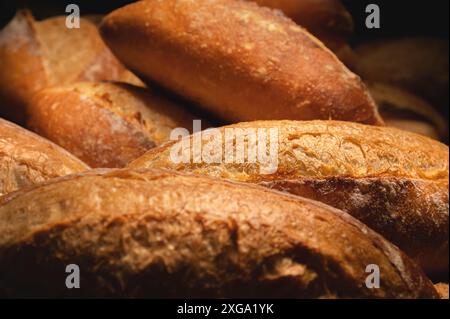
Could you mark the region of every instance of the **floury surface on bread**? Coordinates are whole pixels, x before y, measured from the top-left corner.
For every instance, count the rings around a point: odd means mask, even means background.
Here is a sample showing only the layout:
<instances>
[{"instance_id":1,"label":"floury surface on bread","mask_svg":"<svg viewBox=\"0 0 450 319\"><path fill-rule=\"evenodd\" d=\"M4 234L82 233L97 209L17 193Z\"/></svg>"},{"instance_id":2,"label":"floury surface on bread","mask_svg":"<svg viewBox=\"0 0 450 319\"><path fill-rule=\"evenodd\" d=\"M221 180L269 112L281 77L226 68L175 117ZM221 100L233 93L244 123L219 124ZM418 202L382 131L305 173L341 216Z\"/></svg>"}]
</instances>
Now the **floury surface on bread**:
<instances>
[{"instance_id":1,"label":"floury surface on bread","mask_svg":"<svg viewBox=\"0 0 450 319\"><path fill-rule=\"evenodd\" d=\"M52 178L87 171L89 167L71 154L49 141L10 122L0 119L0 196L7 194L21 188L36 184Z\"/></svg>"},{"instance_id":2,"label":"floury surface on bread","mask_svg":"<svg viewBox=\"0 0 450 319\"><path fill-rule=\"evenodd\" d=\"M321 201L346 211L383 235L409 254L432 276L448 273L448 222L449 218L448 195L448 146L423 136L392 128L371 126L354 123L334 121L257 121L237 124L217 129L221 137L215 141L211 132L200 137L200 146L204 146L202 156L212 148L206 145L218 145L219 156L207 156L219 161L206 161L200 156L200 161L194 161L196 151L195 142L198 135L172 142L148 152L130 164L130 168L163 168L257 184ZM271 172L261 171L262 161L249 161L250 148L262 149L269 154ZM237 161L236 151L239 145L243 142L244 158ZM256 134L259 129L267 130L262 139ZM271 137L270 130L277 133ZM179 157L180 152L188 155ZM226 130L232 130L228 136ZM231 158L231 162L224 159Z\"/></svg>"},{"instance_id":3,"label":"floury surface on bread","mask_svg":"<svg viewBox=\"0 0 450 319\"><path fill-rule=\"evenodd\" d=\"M217 297L358 298L437 298L438 294L431 283L416 265L398 249L383 238L347 214L320 203L273 191L258 186L166 171L150 170L102 170L61 178L3 197L0 202L0 296L103 296L126 297ZM64 268L69 264L79 265L81 276L81 289L66 289ZM382 283L379 289L368 288L366 267L376 263L382 275Z\"/></svg>"},{"instance_id":4,"label":"floury surface on bread","mask_svg":"<svg viewBox=\"0 0 450 319\"><path fill-rule=\"evenodd\" d=\"M223 119L235 122L239 121L285 119L299 120L332 119L378 124L382 123L375 104L359 77L351 72L318 40L301 27L278 12L246 1L228 0L167 0L163 1L140 1L116 10L104 18L100 30L105 41L121 61L144 79L156 82L198 104L208 111Z\"/></svg>"}]
</instances>

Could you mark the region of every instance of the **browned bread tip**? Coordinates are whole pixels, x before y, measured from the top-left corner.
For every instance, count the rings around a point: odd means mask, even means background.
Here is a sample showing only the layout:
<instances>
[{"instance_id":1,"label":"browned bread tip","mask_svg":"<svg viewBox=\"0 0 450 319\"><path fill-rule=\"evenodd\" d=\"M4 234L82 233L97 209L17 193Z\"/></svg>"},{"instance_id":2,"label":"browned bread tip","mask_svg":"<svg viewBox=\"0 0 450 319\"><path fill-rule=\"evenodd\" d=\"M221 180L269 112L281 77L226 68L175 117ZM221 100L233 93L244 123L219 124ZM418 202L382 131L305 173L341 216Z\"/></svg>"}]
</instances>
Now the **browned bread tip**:
<instances>
[{"instance_id":1,"label":"browned bread tip","mask_svg":"<svg viewBox=\"0 0 450 319\"><path fill-rule=\"evenodd\" d=\"M120 60L144 79L157 82L200 105L208 111L228 121L288 119L302 120L313 119L336 119L375 124L381 123L375 104L358 76L349 71L321 42L291 20L268 8L260 7L251 2L231 0L167 0L163 1L140 1L116 10L105 17L100 27L103 38Z\"/></svg>"},{"instance_id":2,"label":"browned bread tip","mask_svg":"<svg viewBox=\"0 0 450 319\"><path fill-rule=\"evenodd\" d=\"M329 48L336 52L346 44L353 31L353 21L351 16L339 0L252 0L260 5L280 10L298 24L306 28L311 33L322 41Z\"/></svg>"},{"instance_id":3,"label":"browned bread tip","mask_svg":"<svg viewBox=\"0 0 450 319\"><path fill-rule=\"evenodd\" d=\"M104 80L116 80L142 85L141 81L132 74L117 60L106 46L99 35L96 25L88 19L81 18L80 28L68 29L65 24L66 16L53 17L42 21L36 21L28 10L18 11L11 22L0 32L0 86L0 115L16 122L24 123L25 119L24 113L26 105L34 94L41 89L52 86L67 84L79 81Z\"/></svg>"},{"instance_id":4,"label":"browned bread tip","mask_svg":"<svg viewBox=\"0 0 450 319\"><path fill-rule=\"evenodd\" d=\"M163 168L253 183L321 201L346 211L389 239L412 257L431 275L448 274L449 244L449 208L448 203L449 189L449 153L448 146L420 135L392 128L363 125L355 123L332 121L256 121L219 128L220 136L214 140L220 145L217 152L213 147L212 156L221 150L219 160L208 164L204 159L194 163L194 141L187 139L188 143L175 141L150 151L130 164L130 168ZM246 152L240 163L235 160L227 163L224 158L224 154L236 156L237 147L262 146L268 151L274 145L274 171L265 172L260 168L268 165L257 160L252 162ZM262 140L256 135L251 133L251 129L264 129L267 138ZM277 130L274 144L269 145L270 128ZM187 161L178 162L172 155L187 154ZM210 137L203 135L201 145L211 145ZM207 152L197 147L195 152ZM235 129L228 134L225 129Z\"/></svg>"},{"instance_id":5,"label":"browned bread tip","mask_svg":"<svg viewBox=\"0 0 450 319\"><path fill-rule=\"evenodd\" d=\"M151 170L137 171L125 171L92 172L57 180L3 197L0 207L0 282L0 295L9 297L16 296L70 296L215 298L234 297L343 298L438 298L437 292L418 267L393 245L345 213L316 202L272 191L261 187L177 173ZM69 264L77 264L82 276L80 289L66 289L64 268ZM383 276L379 289L368 288L366 266L375 263Z\"/></svg>"},{"instance_id":6,"label":"browned bread tip","mask_svg":"<svg viewBox=\"0 0 450 319\"><path fill-rule=\"evenodd\" d=\"M2 119L0 119L0 196L24 187L45 181L52 178L85 171L89 169L89 167L63 149L52 143L16 125Z\"/></svg>"}]
</instances>

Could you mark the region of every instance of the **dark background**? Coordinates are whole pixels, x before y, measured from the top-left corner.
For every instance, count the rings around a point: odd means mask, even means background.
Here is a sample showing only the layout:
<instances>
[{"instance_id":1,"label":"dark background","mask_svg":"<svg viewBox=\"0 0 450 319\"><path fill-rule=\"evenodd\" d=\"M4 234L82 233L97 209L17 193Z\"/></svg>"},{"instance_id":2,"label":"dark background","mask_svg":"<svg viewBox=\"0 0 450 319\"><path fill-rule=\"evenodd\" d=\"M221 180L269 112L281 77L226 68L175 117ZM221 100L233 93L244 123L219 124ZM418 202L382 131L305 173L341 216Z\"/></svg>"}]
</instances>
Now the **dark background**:
<instances>
[{"instance_id":1,"label":"dark background","mask_svg":"<svg viewBox=\"0 0 450 319\"><path fill-rule=\"evenodd\" d=\"M358 42L379 38L383 38L407 36L435 36L448 38L449 28L449 0L342 0L345 5L352 14L355 22L355 33L353 41ZM71 3L80 5L81 14L104 14L133 1L131 0L74 0L70 1L62 0L18 0L14 1L6 0L0 1L0 27L3 27L12 17L17 9L21 7L29 7L32 11L36 18L41 19L55 15L61 15L65 14L65 6ZM381 29L370 29L365 28L365 7L371 3L379 4L381 11Z\"/></svg>"}]
</instances>

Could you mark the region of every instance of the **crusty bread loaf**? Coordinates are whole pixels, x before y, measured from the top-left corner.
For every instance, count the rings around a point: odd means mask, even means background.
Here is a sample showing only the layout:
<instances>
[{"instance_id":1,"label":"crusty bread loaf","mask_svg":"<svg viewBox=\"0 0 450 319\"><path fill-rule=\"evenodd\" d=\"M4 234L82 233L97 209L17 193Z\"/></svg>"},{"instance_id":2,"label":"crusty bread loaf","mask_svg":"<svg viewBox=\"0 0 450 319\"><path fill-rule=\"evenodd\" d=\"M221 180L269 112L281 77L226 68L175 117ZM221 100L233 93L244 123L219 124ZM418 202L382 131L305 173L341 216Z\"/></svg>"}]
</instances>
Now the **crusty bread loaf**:
<instances>
[{"instance_id":1,"label":"crusty bread loaf","mask_svg":"<svg viewBox=\"0 0 450 319\"><path fill-rule=\"evenodd\" d=\"M52 181L28 190L11 194L0 200L0 296L55 296L162 297L258 297L325 298L364 297L383 298L438 298L437 291L414 263L390 243L345 213L316 202L250 185L164 171L135 171L119 170L88 173ZM65 266L76 263L80 271L80 289L65 289ZM366 281L371 272L366 272L367 265L378 265L381 276L381 286L377 289L367 287Z\"/></svg>"},{"instance_id":2,"label":"crusty bread loaf","mask_svg":"<svg viewBox=\"0 0 450 319\"><path fill-rule=\"evenodd\" d=\"M36 132L68 150L93 167L122 167L148 150L169 140L171 130L177 127L192 127L193 116L178 105L155 91L121 83L83 82L64 86L45 89L36 94L27 107L28 119L28 126Z\"/></svg>"},{"instance_id":3,"label":"crusty bread loaf","mask_svg":"<svg viewBox=\"0 0 450 319\"><path fill-rule=\"evenodd\" d=\"M403 89L392 85L380 83L367 83L367 86L372 96L378 105L380 113L385 121L386 125L408 130L412 132L418 133L438 140L447 141L449 132L448 123L438 111L425 100Z\"/></svg>"},{"instance_id":4,"label":"crusty bread loaf","mask_svg":"<svg viewBox=\"0 0 450 319\"><path fill-rule=\"evenodd\" d=\"M358 58L354 66L354 70L362 77L367 80L396 85L408 90L428 100L435 106L440 107L442 111L448 115L449 96L448 90L449 84L449 47L448 40L432 38L405 38L397 40L379 41L361 45L355 49Z\"/></svg>"},{"instance_id":5,"label":"crusty bread loaf","mask_svg":"<svg viewBox=\"0 0 450 319\"><path fill-rule=\"evenodd\" d=\"M435 284L435 288L439 294L442 300L443 299L449 299L449 287L448 283L437 283L439 284Z\"/></svg>"},{"instance_id":6,"label":"crusty bread loaf","mask_svg":"<svg viewBox=\"0 0 450 319\"><path fill-rule=\"evenodd\" d=\"M381 123L376 107L364 85L356 75L352 73L319 41L298 25L273 10L258 6L254 3L234 0L169 0L165 1L140 1L121 8L106 16L100 27L103 38L117 56L132 70L138 73L143 79L155 81L193 101L227 121L241 121L261 119L337 119L377 124Z\"/></svg>"},{"instance_id":7,"label":"crusty bread loaf","mask_svg":"<svg viewBox=\"0 0 450 319\"><path fill-rule=\"evenodd\" d=\"M61 85L84 80L118 80L137 84L142 83L117 60L103 42L94 23L86 19L81 19L79 29L68 29L65 24L66 17L58 17L36 22L29 11L19 11L15 17L0 33L0 115L17 122L23 123L25 106L35 92L44 88L55 85Z\"/></svg>"},{"instance_id":8,"label":"crusty bread loaf","mask_svg":"<svg viewBox=\"0 0 450 319\"><path fill-rule=\"evenodd\" d=\"M294 21L305 28L311 33L322 41L326 46L334 51L341 49L347 42L353 31L353 21L351 16L339 0L251 0L261 5L280 10Z\"/></svg>"},{"instance_id":9,"label":"crusty bread loaf","mask_svg":"<svg viewBox=\"0 0 450 319\"><path fill-rule=\"evenodd\" d=\"M448 146L417 134L386 127L378 127L338 121L262 121L236 124L219 130L222 134L218 142L223 153L229 155L242 144L238 140L248 141L244 147L263 145L269 151L269 128L277 128L275 156L277 166L275 171L261 171L261 167L271 163L250 162L248 152L241 163L235 160L227 164L221 155L219 160L208 164L203 160L195 162L188 156L189 161L176 163L173 154L178 154L180 150L190 151L195 143L172 142L148 152L130 164L131 168L164 168L214 176L258 184L321 201L346 211L386 237L401 248L422 265L429 274L448 273L449 237L448 175L449 157ZM262 145L258 135L251 134L242 129L267 129ZM201 139L204 146L210 143L211 135L207 135ZM228 134L223 131L227 128L241 129ZM233 148L225 149L231 144Z\"/></svg>"},{"instance_id":10,"label":"crusty bread loaf","mask_svg":"<svg viewBox=\"0 0 450 319\"><path fill-rule=\"evenodd\" d=\"M52 143L18 126L4 120L0 118L0 195L3 195L26 186L32 185L46 180L52 178L80 172L87 170L88 166L64 150Z\"/></svg>"}]
</instances>

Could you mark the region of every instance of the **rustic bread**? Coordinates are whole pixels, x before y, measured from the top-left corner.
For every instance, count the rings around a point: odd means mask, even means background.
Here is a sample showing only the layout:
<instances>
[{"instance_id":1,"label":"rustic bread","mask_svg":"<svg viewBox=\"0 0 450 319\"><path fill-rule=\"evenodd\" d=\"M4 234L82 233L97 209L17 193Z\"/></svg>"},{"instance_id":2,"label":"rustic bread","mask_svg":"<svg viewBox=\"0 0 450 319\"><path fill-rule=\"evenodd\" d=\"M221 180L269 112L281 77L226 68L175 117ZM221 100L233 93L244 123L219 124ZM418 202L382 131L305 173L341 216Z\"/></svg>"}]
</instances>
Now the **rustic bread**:
<instances>
[{"instance_id":1,"label":"rustic bread","mask_svg":"<svg viewBox=\"0 0 450 319\"><path fill-rule=\"evenodd\" d=\"M52 143L18 126L4 120L0 118L0 195L3 195L26 186L32 185L46 180L52 178L80 172L87 170L88 166L64 150Z\"/></svg>"},{"instance_id":2,"label":"rustic bread","mask_svg":"<svg viewBox=\"0 0 450 319\"><path fill-rule=\"evenodd\" d=\"M399 86L424 98L431 102L435 106L440 107L441 111L448 115L449 95L448 91L449 83L449 47L448 40L433 38L404 38L385 41L378 41L361 45L355 49L358 58L354 66L354 70L362 77L367 80L391 84Z\"/></svg>"},{"instance_id":3,"label":"rustic bread","mask_svg":"<svg viewBox=\"0 0 450 319\"><path fill-rule=\"evenodd\" d=\"M119 9L106 16L100 26L101 34L114 53L131 69L144 79L157 82L202 106L207 110L228 121L242 121L260 119L336 119L376 124L381 123L375 104L360 79L352 73L319 41L291 20L268 8L260 7L250 2L231 0L168 0L164 1L140 1Z\"/></svg>"},{"instance_id":4,"label":"rustic bread","mask_svg":"<svg viewBox=\"0 0 450 319\"><path fill-rule=\"evenodd\" d=\"M392 85L372 82L367 84L368 89L378 106L386 125L408 130L412 132L418 133L438 140L447 141L449 132L448 123L438 111L425 100L403 89Z\"/></svg>"},{"instance_id":5,"label":"rustic bread","mask_svg":"<svg viewBox=\"0 0 450 319\"><path fill-rule=\"evenodd\" d=\"M442 300L443 299L449 299L449 287L448 283L437 283L439 284L435 284L435 288L439 294Z\"/></svg>"},{"instance_id":6,"label":"rustic bread","mask_svg":"<svg viewBox=\"0 0 450 319\"><path fill-rule=\"evenodd\" d=\"M220 155L219 161L208 163L202 159L196 163L191 158L187 162L175 163L173 154L178 154L180 149L190 151L194 143L172 142L148 152L130 164L130 168L164 168L219 177L258 184L321 201L346 211L386 237L401 248L422 265L429 274L448 273L449 244L449 232L448 179L449 153L448 146L420 135L387 127L378 127L338 121L258 121L238 124L219 129L222 135L218 141L220 148L216 153L224 149L223 154L236 154L238 137L254 146L269 145L269 128L277 128L275 156L277 166L273 172L260 170L271 166L260 162L251 163L248 156L240 163L226 163ZM261 145L258 136L249 134L244 129L266 129L265 139ZM208 145L212 135L203 135L201 144ZM237 129L230 136L224 132L226 128ZM232 149L225 149L231 143Z\"/></svg>"},{"instance_id":7,"label":"rustic bread","mask_svg":"<svg viewBox=\"0 0 450 319\"><path fill-rule=\"evenodd\" d=\"M37 22L29 11L19 11L14 18L0 33L0 96L0 115L17 122L23 123L25 106L35 92L50 86L66 84L84 80L118 80L138 84L143 84L117 60L105 45L98 33L96 25L89 20L81 18L80 29L68 29L65 24L66 17L57 17Z\"/></svg>"},{"instance_id":8,"label":"rustic bread","mask_svg":"<svg viewBox=\"0 0 450 319\"><path fill-rule=\"evenodd\" d=\"M93 167L123 167L130 161L137 158L149 149L168 141L172 130L177 127L192 127L192 121L194 117L178 105L156 91L121 83L82 82L63 86L45 89L37 93L30 102L27 109L28 117L28 126L36 132L68 150Z\"/></svg>"},{"instance_id":9,"label":"rustic bread","mask_svg":"<svg viewBox=\"0 0 450 319\"><path fill-rule=\"evenodd\" d=\"M324 44L335 52L345 46L353 31L353 21L351 16L339 0L252 0L260 5L280 10L298 24L306 28L312 34L324 42Z\"/></svg>"},{"instance_id":10,"label":"rustic bread","mask_svg":"<svg viewBox=\"0 0 450 319\"><path fill-rule=\"evenodd\" d=\"M206 177L159 171L119 171L88 173L52 181L34 188L9 195L0 200L0 283L0 295L9 297L13 296L180 297L256 297L327 298L364 297L383 298L438 298L437 291L414 263L390 243L345 213L322 204L255 186L212 179ZM67 264L77 264L80 270L80 289L66 289L64 283L67 275L64 271ZM368 275L365 268L370 264L378 265L382 278L380 289L368 289L365 283Z\"/></svg>"}]
</instances>

